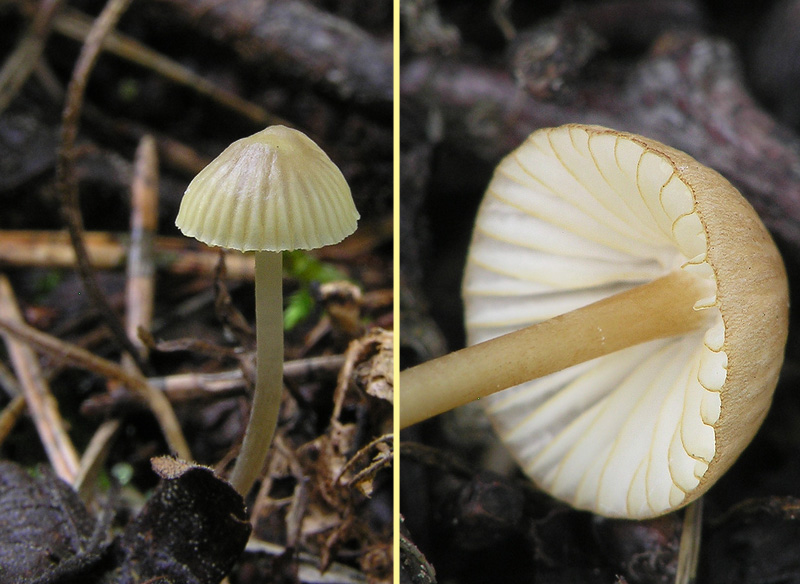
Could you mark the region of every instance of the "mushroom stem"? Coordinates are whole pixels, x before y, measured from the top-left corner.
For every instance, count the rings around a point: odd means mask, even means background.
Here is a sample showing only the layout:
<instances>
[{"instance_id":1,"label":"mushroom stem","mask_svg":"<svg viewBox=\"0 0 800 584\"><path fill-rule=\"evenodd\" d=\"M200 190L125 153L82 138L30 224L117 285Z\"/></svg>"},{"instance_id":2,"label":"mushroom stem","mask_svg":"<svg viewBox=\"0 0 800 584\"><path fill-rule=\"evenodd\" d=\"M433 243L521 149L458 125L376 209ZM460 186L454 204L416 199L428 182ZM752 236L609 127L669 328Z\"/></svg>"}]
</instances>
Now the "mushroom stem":
<instances>
[{"instance_id":1,"label":"mushroom stem","mask_svg":"<svg viewBox=\"0 0 800 584\"><path fill-rule=\"evenodd\" d=\"M643 342L686 333L699 329L706 321L705 311L694 309L695 302L709 295L708 282L677 269L665 276L573 311L500 337L463 349L403 371L400 377L400 427L403 428L472 401L502 390Z\"/></svg>"},{"instance_id":2,"label":"mushroom stem","mask_svg":"<svg viewBox=\"0 0 800 584\"><path fill-rule=\"evenodd\" d=\"M258 251L255 255L256 333L257 352L256 359L256 381L250 417L241 449L230 478L230 483L243 497L247 494L261 471L277 424L283 384L283 361L282 260L282 252Z\"/></svg>"}]
</instances>

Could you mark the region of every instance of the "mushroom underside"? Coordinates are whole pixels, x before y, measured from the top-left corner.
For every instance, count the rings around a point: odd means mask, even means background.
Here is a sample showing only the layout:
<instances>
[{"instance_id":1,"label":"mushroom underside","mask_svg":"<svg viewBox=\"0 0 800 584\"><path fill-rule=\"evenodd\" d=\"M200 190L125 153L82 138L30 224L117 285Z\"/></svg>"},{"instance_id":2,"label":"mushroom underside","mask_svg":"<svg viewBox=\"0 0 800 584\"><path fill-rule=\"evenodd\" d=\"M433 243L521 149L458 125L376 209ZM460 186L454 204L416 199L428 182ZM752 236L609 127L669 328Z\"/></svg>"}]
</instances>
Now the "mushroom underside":
<instances>
[{"instance_id":1,"label":"mushroom underside","mask_svg":"<svg viewBox=\"0 0 800 584\"><path fill-rule=\"evenodd\" d=\"M702 328L692 333L637 345L490 396L482 401L498 433L526 473L545 490L579 508L609 516L646 517L662 514L691 500L716 453L715 427L721 415L721 395L727 376L724 321L718 300L715 271L709 260L709 243L692 188L681 177L681 171L668 156L622 134L570 126L537 132L498 166L478 215L463 285L469 343L474 344L559 315L681 269L704 283L694 308L707 314Z\"/></svg>"}]
</instances>

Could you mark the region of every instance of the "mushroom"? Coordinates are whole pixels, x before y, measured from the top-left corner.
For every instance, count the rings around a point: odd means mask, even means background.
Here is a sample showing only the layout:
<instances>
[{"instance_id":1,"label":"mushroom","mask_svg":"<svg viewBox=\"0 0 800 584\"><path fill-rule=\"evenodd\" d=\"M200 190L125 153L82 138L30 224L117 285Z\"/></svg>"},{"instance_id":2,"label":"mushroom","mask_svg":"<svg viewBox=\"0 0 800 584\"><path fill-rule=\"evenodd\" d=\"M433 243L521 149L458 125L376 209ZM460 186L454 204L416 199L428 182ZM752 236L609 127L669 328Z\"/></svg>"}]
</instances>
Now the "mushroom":
<instances>
[{"instance_id":1,"label":"mushroom","mask_svg":"<svg viewBox=\"0 0 800 584\"><path fill-rule=\"evenodd\" d=\"M477 216L463 282L468 348L401 372L400 426L406 426L480 398L498 434L530 478L547 492L575 507L611 517L641 518L657 516L686 505L706 491L730 466L753 437L768 411L781 366L788 325L788 288L779 251L753 209L725 178L681 152L644 137L595 126L570 125L537 131L498 165Z\"/></svg>"},{"instance_id":2,"label":"mushroom","mask_svg":"<svg viewBox=\"0 0 800 584\"><path fill-rule=\"evenodd\" d=\"M246 495L261 471L277 423L282 389L283 350L282 251L302 249L307 250L337 243L355 231L359 215L354 205L348 185L340 170L320 148L302 132L282 126L271 126L253 135L234 142L196 176L187 187L175 223L183 233L209 245L255 253L256 335L256 378L252 409L241 449L229 481L240 494Z\"/></svg>"}]
</instances>

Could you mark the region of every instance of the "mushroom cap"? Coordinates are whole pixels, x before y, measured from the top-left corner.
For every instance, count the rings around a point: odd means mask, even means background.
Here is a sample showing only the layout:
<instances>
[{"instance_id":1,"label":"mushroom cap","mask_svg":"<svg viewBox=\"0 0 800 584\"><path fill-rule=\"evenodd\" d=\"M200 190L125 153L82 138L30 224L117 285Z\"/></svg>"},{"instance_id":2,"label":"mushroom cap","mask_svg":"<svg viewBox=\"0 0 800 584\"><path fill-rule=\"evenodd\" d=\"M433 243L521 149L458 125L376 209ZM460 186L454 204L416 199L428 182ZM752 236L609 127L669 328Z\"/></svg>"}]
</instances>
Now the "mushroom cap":
<instances>
[{"instance_id":1,"label":"mushroom cap","mask_svg":"<svg viewBox=\"0 0 800 584\"><path fill-rule=\"evenodd\" d=\"M186 189L175 223L183 233L210 245L245 251L312 249L336 243L355 231L360 216L354 205L349 187L342 173L319 146L300 131L276 125L234 142L196 176Z\"/></svg>"},{"instance_id":2,"label":"mushroom cap","mask_svg":"<svg viewBox=\"0 0 800 584\"><path fill-rule=\"evenodd\" d=\"M690 334L647 342L500 392L481 401L498 433L525 472L544 490L576 507L611 517L646 518L669 512L699 497L728 469L755 434L769 408L783 358L788 326L788 286L780 254L754 210L725 178L684 153L647 138L595 126L571 125L537 131L498 165L477 216L463 284L467 335L470 345L567 312L680 269L707 283L708 295L694 305L707 313L707 326Z\"/></svg>"}]
</instances>

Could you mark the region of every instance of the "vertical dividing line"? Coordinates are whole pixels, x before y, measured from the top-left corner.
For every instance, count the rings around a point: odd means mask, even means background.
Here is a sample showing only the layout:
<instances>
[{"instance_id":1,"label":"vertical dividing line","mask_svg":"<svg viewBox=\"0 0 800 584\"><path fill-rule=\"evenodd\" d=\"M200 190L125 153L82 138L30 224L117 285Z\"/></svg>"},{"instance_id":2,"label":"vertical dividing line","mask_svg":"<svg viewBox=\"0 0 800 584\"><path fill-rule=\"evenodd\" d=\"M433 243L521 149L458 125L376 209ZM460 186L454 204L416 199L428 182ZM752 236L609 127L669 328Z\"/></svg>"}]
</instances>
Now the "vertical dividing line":
<instances>
[{"instance_id":1,"label":"vertical dividing line","mask_svg":"<svg viewBox=\"0 0 800 584\"><path fill-rule=\"evenodd\" d=\"M400 71L400 1L395 1L393 7L393 157L393 334L393 377L394 381L393 404L393 441L392 445L393 457L393 582L400 582L400 454L399 450L400 438L400 393L398 385L400 381L400 361L399 357L400 345L400 210Z\"/></svg>"}]
</instances>

